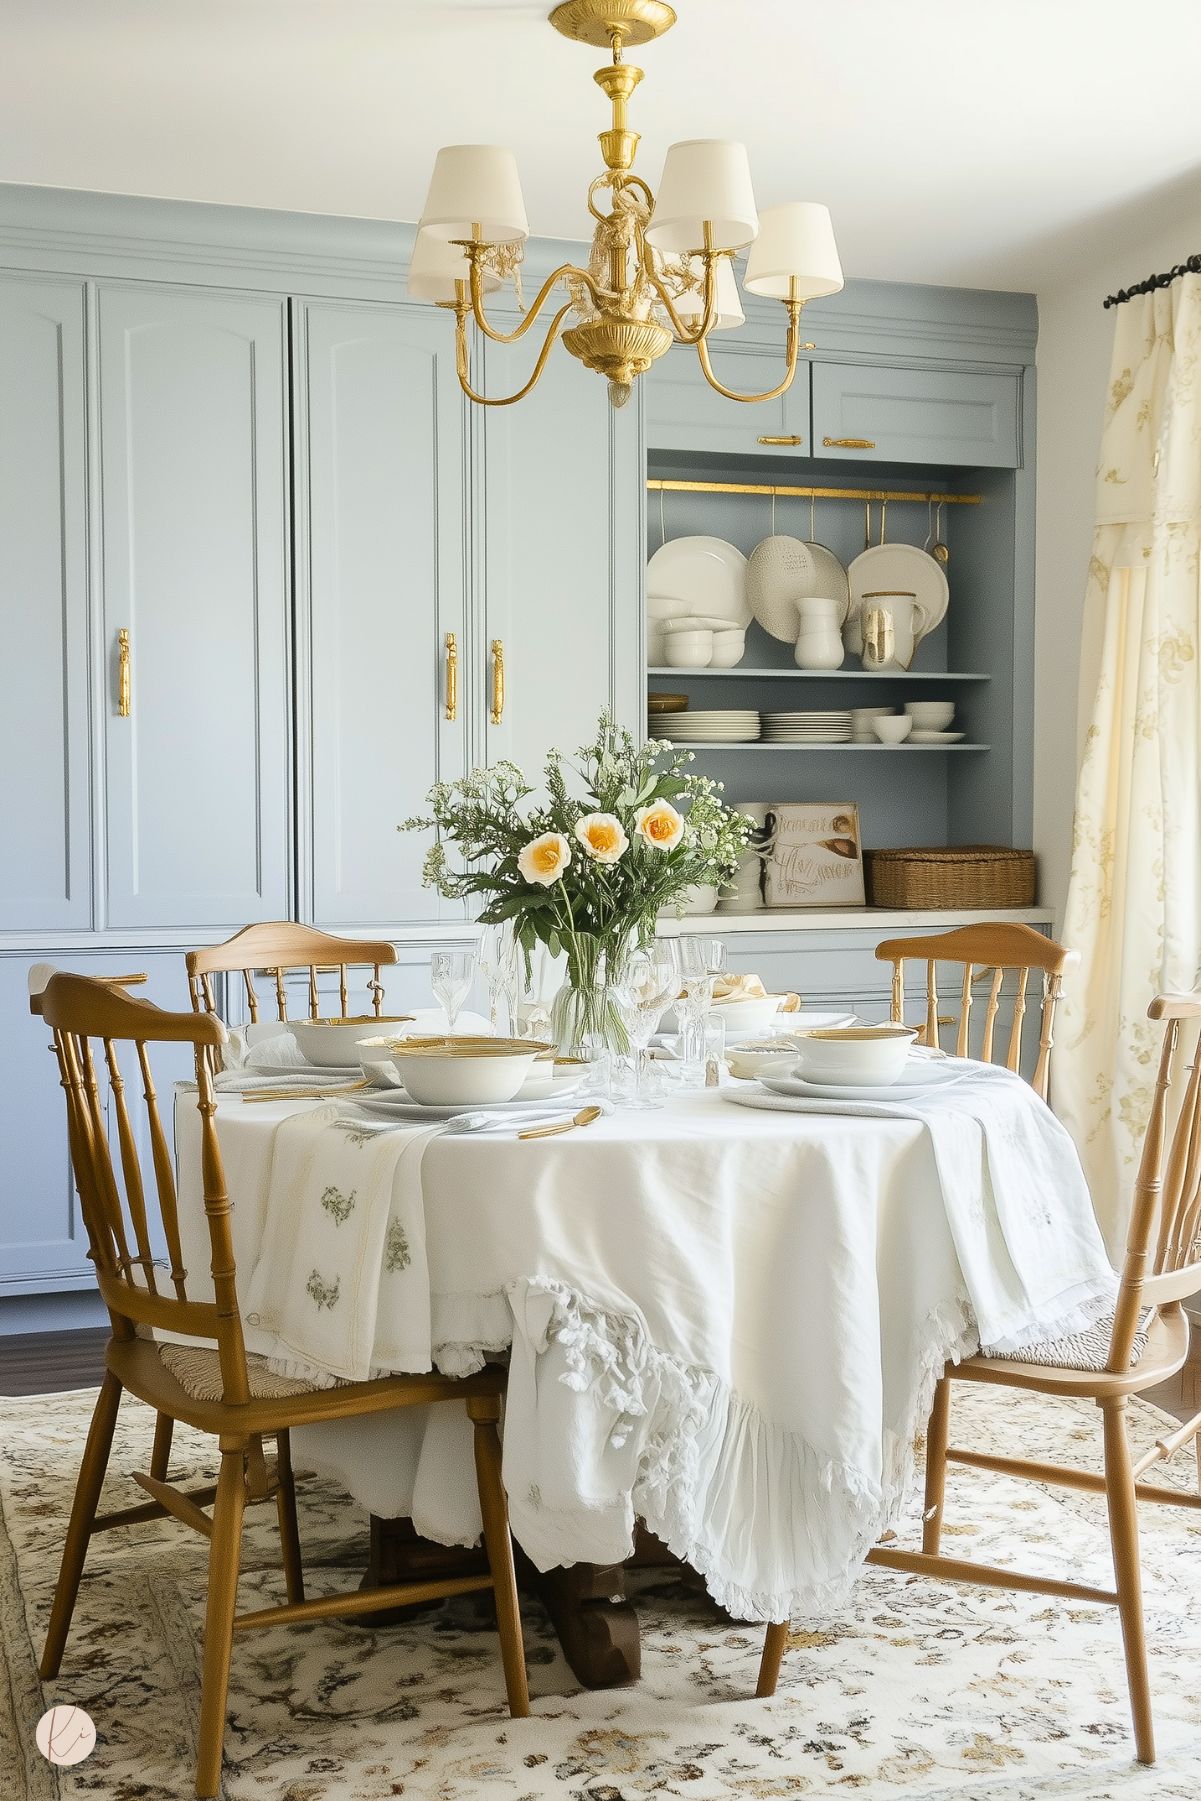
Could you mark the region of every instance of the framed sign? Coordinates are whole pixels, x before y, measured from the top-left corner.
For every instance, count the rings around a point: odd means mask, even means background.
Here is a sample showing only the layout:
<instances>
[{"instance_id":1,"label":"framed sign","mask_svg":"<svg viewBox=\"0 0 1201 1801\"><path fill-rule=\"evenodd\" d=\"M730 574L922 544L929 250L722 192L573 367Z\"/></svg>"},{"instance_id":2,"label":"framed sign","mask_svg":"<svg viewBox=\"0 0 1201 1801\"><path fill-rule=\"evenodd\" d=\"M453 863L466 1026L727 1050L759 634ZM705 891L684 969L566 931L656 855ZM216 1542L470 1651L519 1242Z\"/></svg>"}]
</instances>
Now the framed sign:
<instances>
[{"instance_id":1,"label":"framed sign","mask_svg":"<svg viewBox=\"0 0 1201 1801\"><path fill-rule=\"evenodd\" d=\"M813 803L789 802L771 806L765 822L768 842L764 868L764 905L779 908L865 906L865 891L858 808L854 803Z\"/></svg>"}]
</instances>

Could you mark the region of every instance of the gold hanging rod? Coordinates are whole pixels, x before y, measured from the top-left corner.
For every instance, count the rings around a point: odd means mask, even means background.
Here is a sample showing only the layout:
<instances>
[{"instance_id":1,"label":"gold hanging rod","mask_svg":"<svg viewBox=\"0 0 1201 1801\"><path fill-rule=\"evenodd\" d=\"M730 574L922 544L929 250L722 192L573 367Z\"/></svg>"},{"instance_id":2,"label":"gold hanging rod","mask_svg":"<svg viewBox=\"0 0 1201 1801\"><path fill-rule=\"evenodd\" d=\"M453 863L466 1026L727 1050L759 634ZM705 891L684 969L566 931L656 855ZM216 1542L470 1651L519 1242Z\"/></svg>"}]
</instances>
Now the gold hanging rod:
<instances>
[{"instance_id":1,"label":"gold hanging rod","mask_svg":"<svg viewBox=\"0 0 1201 1801\"><path fill-rule=\"evenodd\" d=\"M975 505L982 504L982 495L929 491L868 488L845 488L767 484L752 484L648 478L646 485L649 491L755 495L780 498L842 499L866 502L903 502Z\"/></svg>"}]
</instances>

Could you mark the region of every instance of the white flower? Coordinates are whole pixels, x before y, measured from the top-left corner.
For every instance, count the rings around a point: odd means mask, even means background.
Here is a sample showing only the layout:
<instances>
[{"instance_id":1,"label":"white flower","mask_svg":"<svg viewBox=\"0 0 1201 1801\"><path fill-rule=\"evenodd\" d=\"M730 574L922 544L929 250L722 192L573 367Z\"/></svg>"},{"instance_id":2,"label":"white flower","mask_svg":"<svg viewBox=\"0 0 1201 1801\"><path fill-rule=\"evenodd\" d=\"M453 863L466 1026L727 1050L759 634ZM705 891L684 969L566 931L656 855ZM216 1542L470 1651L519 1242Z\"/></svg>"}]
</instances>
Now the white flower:
<instances>
[{"instance_id":1,"label":"white flower","mask_svg":"<svg viewBox=\"0 0 1201 1801\"><path fill-rule=\"evenodd\" d=\"M546 887L557 881L571 862L571 850L567 838L559 833L547 833L528 843L518 855L518 869L523 878L528 882Z\"/></svg>"},{"instance_id":2,"label":"white flower","mask_svg":"<svg viewBox=\"0 0 1201 1801\"><path fill-rule=\"evenodd\" d=\"M612 864L618 861L628 848L629 840L618 818L612 814L596 812L580 818L574 828L574 835L592 859L601 864Z\"/></svg>"},{"instance_id":3,"label":"white flower","mask_svg":"<svg viewBox=\"0 0 1201 1801\"><path fill-rule=\"evenodd\" d=\"M684 834L685 818L665 799L652 804L638 809L635 816L635 829L647 844L653 848L670 852L679 844Z\"/></svg>"}]
</instances>

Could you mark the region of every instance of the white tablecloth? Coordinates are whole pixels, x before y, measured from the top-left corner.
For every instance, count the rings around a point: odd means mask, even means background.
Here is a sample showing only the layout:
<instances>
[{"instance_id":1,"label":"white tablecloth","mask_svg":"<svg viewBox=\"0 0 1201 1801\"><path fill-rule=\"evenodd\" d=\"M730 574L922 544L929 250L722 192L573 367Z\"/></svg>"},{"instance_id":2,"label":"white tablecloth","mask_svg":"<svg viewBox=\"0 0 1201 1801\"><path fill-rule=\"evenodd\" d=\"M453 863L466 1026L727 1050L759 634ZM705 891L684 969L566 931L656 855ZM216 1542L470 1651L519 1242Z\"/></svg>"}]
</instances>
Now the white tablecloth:
<instances>
[{"instance_id":1,"label":"white tablecloth","mask_svg":"<svg viewBox=\"0 0 1201 1801\"><path fill-rule=\"evenodd\" d=\"M867 1549L895 1516L911 1471L913 1447L943 1363L978 1346L928 1131L918 1120L812 1116L735 1108L710 1091L676 1098L661 1112L623 1113L558 1138L434 1137L420 1165L433 1361L451 1372L478 1367L482 1351L513 1347L503 1460L514 1534L538 1567L626 1556L635 1515L703 1573L714 1598L745 1619L816 1613L843 1600ZM467 1421L459 1408L437 1407L420 1420L397 1414L298 1432L293 1456L338 1479L373 1513L412 1516L419 1532L449 1543L472 1543L479 1532ZM247 1104L232 1096L219 1102L217 1124L230 1187L240 1291L245 1294L262 1240L275 1128L308 1102ZM199 1189L195 1095L180 1091L177 1124L190 1293L209 1257ZM1055 1202L1082 1239L1096 1234L1080 1191ZM1037 1169L1031 1170L1031 1204L1047 1211Z\"/></svg>"}]
</instances>

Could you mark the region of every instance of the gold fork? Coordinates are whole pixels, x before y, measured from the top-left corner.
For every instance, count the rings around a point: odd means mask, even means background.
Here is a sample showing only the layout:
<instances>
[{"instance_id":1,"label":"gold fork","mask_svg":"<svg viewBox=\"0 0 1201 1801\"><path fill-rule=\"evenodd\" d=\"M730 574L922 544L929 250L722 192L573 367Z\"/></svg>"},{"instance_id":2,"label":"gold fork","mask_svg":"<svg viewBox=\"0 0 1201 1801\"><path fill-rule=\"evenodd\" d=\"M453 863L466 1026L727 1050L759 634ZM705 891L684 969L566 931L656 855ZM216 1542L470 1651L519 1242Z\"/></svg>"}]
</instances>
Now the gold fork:
<instances>
[{"instance_id":1,"label":"gold fork","mask_svg":"<svg viewBox=\"0 0 1201 1801\"><path fill-rule=\"evenodd\" d=\"M518 1132L517 1137L522 1140L543 1138L568 1132L576 1127L587 1126L602 1116L602 1108L591 1106L582 1109L570 1119Z\"/></svg>"},{"instance_id":2,"label":"gold fork","mask_svg":"<svg viewBox=\"0 0 1201 1801\"><path fill-rule=\"evenodd\" d=\"M295 1099L336 1097L356 1092L373 1085L365 1079L355 1083L338 1087L255 1090L243 1093L241 1097L244 1102L264 1102Z\"/></svg>"}]
</instances>

